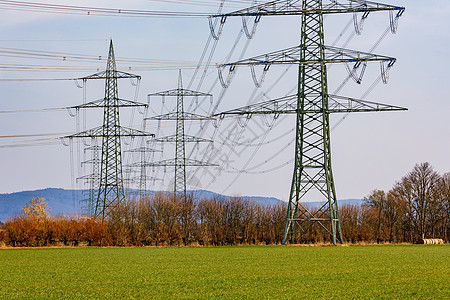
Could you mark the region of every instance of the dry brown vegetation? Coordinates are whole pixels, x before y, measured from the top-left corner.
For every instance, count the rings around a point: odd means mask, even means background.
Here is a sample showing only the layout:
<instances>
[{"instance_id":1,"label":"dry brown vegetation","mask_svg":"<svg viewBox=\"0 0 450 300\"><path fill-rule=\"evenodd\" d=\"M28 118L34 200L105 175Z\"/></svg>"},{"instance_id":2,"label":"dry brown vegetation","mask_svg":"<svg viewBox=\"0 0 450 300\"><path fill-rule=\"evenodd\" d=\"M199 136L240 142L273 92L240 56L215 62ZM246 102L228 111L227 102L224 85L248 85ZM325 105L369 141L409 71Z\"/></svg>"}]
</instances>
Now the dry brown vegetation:
<instances>
[{"instance_id":1,"label":"dry brown vegetation","mask_svg":"<svg viewBox=\"0 0 450 300\"><path fill-rule=\"evenodd\" d=\"M387 192L375 189L366 199L366 205L358 207L349 207L345 206L340 209L343 233L350 242L360 241L400 243L404 242L413 243L423 243L423 239L430 238L442 239L447 242L449 241L450 221L450 172L440 176L429 163L422 163L416 165L413 170L396 183L392 189Z\"/></svg>"},{"instance_id":2,"label":"dry brown vegetation","mask_svg":"<svg viewBox=\"0 0 450 300\"><path fill-rule=\"evenodd\" d=\"M53 218L49 217L44 219L40 219L30 216L20 216L11 220L6 223L6 227L4 240L8 245L16 247L35 247L55 245L76 246L82 242L88 245L97 246L108 245L110 237L108 231L107 223L100 220L88 218Z\"/></svg>"},{"instance_id":3,"label":"dry brown vegetation","mask_svg":"<svg viewBox=\"0 0 450 300\"><path fill-rule=\"evenodd\" d=\"M281 242L286 212L286 205L265 206L242 200L238 197L229 199L208 199L196 201L192 196L185 197L174 197L169 194L157 194L153 197L148 197L138 200L128 200L110 212L110 218L107 222L100 219L81 217L66 218L62 217L54 217L32 214L26 214L9 220L5 225L5 233L0 239L12 246L34 247L56 245L76 246L82 244L93 246L160 246L189 245L225 245L248 244L277 244Z\"/></svg>"},{"instance_id":4,"label":"dry brown vegetation","mask_svg":"<svg viewBox=\"0 0 450 300\"><path fill-rule=\"evenodd\" d=\"M271 206L261 205L235 197L227 199L196 199L190 194L187 198L174 196L170 194L157 194L152 197L126 201L109 212L110 217L106 222L100 219L83 217L53 217L48 215L47 203L41 199L34 198L24 209L24 215L13 218L5 223L0 230L0 245L5 244L15 247L62 246L76 246L81 244L91 246L163 246L265 244L281 244L286 215L287 204L283 204ZM450 218L450 173L439 176L428 163L418 165L387 192L376 190L369 195L364 205L345 205L340 208L341 227L345 241L352 244L371 243L422 243L424 238L442 239L445 243L449 241ZM327 241L317 227L311 226L311 229L298 240L307 243L319 244Z\"/></svg>"}]
</instances>

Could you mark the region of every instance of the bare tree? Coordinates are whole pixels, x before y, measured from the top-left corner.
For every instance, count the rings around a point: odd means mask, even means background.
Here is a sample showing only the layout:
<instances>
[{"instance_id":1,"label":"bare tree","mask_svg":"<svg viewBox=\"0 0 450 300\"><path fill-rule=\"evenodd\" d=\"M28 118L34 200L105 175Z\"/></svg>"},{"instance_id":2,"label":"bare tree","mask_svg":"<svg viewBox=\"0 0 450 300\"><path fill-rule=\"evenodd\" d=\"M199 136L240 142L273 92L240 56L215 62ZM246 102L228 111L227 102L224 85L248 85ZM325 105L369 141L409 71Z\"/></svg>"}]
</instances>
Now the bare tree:
<instances>
[{"instance_id":1,"label":"bare tree","mask_svg":"<svg viewBox=\"0 0 450 300\"><path fill-rule=\"evenodd\" d=\"M386 193L382 190L374 190L371 194L364 199L369 206L369 207L373 208L375 213L376 213L375 218L374 229L378 244L382 239L382 228L384 224L384 217L383 213L387 202L387 197Z\"/></svg>"},{"instance_id":2,"label":"bare tree","mask_svg":"<svg viewBox=\"0 0 450 300\"><path fill-rule=\"evenodd\" d=\"M425 162L426 163L416 164L412 171L407 174L401 181L396 184L394 188L395 192L402 200L406 202L407 215L409 222L409 227L411 240L415 241L418 236L413 233L416 232L423 239L427 231L427 224L429 220L431 210L434 202L438 201L437 192L437 188L440 180L440 176L429 163Z\"/></svg>"},{"instance_id":3,"label":"bare tree","mask_svg":"<svg viewBox=\"0 0 450 300\"><path fill-rule=\"evenodd\" d=\"M43 219L47 218L50 210L48 203L44 198L36 197L34 197L34 198L30 200L29 204L25 205L22 209L25 215L32 217L37 217L35 218Z\"/></svg>"},{"instance_id":4,"label":"bare tree","mask_svg":"<svg viewBox=\"0 0 450 300\"><path fill-rule=\"evenodd\" d=\"M436 227L440 228L442 238L447 241L449 240L450 222L450 173L445 173L441 178L438 189L439 196L439 200L438 204L436 208L437 212L438 220L436 220Z\"/></svg>"}]
</instances>

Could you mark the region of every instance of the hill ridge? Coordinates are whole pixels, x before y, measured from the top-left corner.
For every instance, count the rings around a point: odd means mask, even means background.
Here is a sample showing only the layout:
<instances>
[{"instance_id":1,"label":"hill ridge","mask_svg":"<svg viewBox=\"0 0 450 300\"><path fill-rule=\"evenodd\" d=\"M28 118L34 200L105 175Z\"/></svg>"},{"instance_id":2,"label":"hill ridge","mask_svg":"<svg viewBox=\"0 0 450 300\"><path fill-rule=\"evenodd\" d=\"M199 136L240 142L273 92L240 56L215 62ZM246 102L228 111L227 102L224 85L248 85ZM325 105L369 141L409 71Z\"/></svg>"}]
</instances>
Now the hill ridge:
<instances>
[{"instance_id":1,"label":"hill ridge","mask_svg":"<svg viewBox=\"0 0 450 300\"><path fill-rule=\"evenodd\" d=\"M89 190L75 190L59 188L42 188L44 189L31 190L9 193L0 193L0 221L5 222L8 218L22 214L22 207L28 203L34 197L41 197L46 199L51 209L51 214L56 215L76 215L79 211L79 200L84 198L83 194ZM240 196L245 200L254 202L259 204L268 205L280 204L285 202L274 197L252 196ZM234 196L224 195L210 191L204 190L193 190L187 192L192 192L198 199L209 198L219 198L226 199ZM338 201L338 205L346 204L361 203L361 199L344 199ZM321 202L304 202L307 207L316 207L321 205ZM136 192L136 190L126 190L127 193ZM157 193L159 191L147 191L151 194Z\"/></svg>"}]
</instances>

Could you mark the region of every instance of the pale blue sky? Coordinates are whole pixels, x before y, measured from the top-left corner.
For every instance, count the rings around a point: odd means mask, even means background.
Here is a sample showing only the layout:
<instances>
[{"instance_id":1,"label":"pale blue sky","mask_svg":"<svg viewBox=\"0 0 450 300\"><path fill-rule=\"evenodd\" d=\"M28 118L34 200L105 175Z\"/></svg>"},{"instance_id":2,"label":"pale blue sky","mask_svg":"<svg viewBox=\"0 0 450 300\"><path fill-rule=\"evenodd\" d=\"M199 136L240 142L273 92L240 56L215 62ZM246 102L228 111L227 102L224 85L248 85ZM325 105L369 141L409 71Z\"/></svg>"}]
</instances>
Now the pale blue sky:
<instances>
[{"instance_id":1,"label":"pale blue sky","mask_svg":"<svg viewBox=\"0 0 450 300\"><path fill-rule=\"evenodd\" d=\"M422 1L405 1L393 0L386 3L405 6L406 10L400 20L397 35L389 34L373 52L398 58L391 71L388 85L378 84L366 99L406 107L410 111L350 115L332 131L332 148L333 168L338 198L362 198L375 188L388 189L417 163L428 161L441 173L450 171L450 161L448 157L450 121L447 116L450 109L448 76L449 54L450 3L444 0ZM134 70L138 65L119 61L117 68L143 75L138 100L145 103L146 94L174 88L177 82L177 66L196 65L210 33L207 18L141 18L82 16L4 10L0 6L0 47L83 54L95 57L107 55L108 38L113 38L117 57L152 59L166 69L171 60L171 70ZM72 188L69 148L60 145L1 148L0 193L51 187ZM194 175L201 184L196 187L231 194L272 196L287 200L292 173L292 163L274 172L259 174L243 174L232 184L236 174L229 174L235 169L242 168L255 147L236 147L228 165L220 174L213 170L213 176L199 172ZM76 105L82 103L82 91L71 81L1 81L0 110L36 109ZM240 67L219 106L218 111L245 105L253 92L266 94L269 99L283 96L295 87L296 77L295 65L289 69L281 81L271 88L286 68L272 66L261 88L255 90L249 69ZM75 131L75 120L64 111L54 112L0 114L0 136L28 134L66 133ZM263 17L244 57L248 57L297 45L299 40L299 17ZM17 72L0 69L0 79L33 78L73 78L88 75L105 66L105 60L92 63L56 60L14 58L9 56L0 56L0 64L9 64L66 66L82 66L81 70L68 72L30 71ZM286 137L262 147L247 167L259 165L277 153L281 153L265 165L250 170L257 173L285 163L293 157L292 129L296 121L290 116L269 133L265 141L270 141L287 132ZM77 1L77 5L131 9L215 12L216 6L168 4L163 2L138 0L124 1ZM362 35L353 38L346 47L367 52L389 25L388 13L371 13L365 24ZM242 25L241 18L229 18L226 23L212 60L215 63L223 62L235 42ZM379 73L378 63L369 66L362 86L350 81L339 94L358 98L364 94ZM351 19L351 15L327 16L325 21L326 43L330 45ZM212 91L216 102L222 89L218 84L211 88L217 77L217 70L211 66L200 89L206 92ZM331 67L329 74L330 93L338 86L346 74L345 67ZM92 100L102 97L103 89L101 84L88 84L87 99ZM265 130L260 119L253 118L243 136L249 138L253 136L252 131ZM133 99L135 91L127 80L119 85L121 97ZM163 183L157 182L151 189L168 188L172 171L168 170ZM239 41L231 59L238 59L246 41L245 35ZM101 115L91 114L88 121L88 127L101 125ZM193 69L184 69L182 73L185 86L191 81ZM0 146L10 145L23 139L2 137ZM244 6L234 2L224 8L225 13ZM152 109L161 112L160 99L152 99ZM124 112L122 124L129 126L129 113ZM216 135L223 135L227 124L225 120ZM136 114L132 125L140 126L140 115ZM148 122L148 131L156 131L156 124ZM171 134L173 127L164 126L164 134ZM212 135L215 128L211 125L204 137ZM337 124L343 116L332 117L333 124ZM170 147L165 147L167 159L172 155ZM198 123L191 127L190 134L195 134ZM229 150L224 146L221 155L228 156ZM210 109L209 103L205 103L200 112ZM170 108L174 100L166 99L166 106ZM215 150L220 149L221 143L216 141ZM198 80L190 88L197 89ZM220 1L208 1L217 6ZM59 4L72 1L58 1ZM344 42L344 37L337 46Z\"/></svg>"}]
</instances>

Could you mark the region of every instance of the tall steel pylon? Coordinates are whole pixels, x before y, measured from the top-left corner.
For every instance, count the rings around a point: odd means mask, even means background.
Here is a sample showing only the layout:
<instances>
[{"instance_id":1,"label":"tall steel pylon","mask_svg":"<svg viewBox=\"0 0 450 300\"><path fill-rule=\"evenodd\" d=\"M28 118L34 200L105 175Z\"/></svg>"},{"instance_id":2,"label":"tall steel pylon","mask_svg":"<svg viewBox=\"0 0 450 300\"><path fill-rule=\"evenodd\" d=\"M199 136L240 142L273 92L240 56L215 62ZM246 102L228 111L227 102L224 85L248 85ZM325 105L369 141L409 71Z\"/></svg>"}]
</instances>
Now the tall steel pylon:
<instances>
[{"instance_id":1,"label":"tall steel pylon","mask_svg":"<svg viewBox=\"0 0 450 300\"><path fill-rule=\"evenodd\" d=\"M170 90L151 94L147 97L156 96L162 96L160 97L171 96L176 97L177 101L177 108L175 112L148 118L145 120L165 120L176 121L176 131L175 135L168 136L160 138L155 138L155 142L166 142L175 143L175 155L174 159L165 160L157 162L147 163L146 166L157 167L165 167L167 166L174 167L174 194L180 194L186 197L186 167L215 166L214 164L186 158L186 143L212 142L213 141L185 134L185 120L210 120L212 118L191 113L184 112L184 97L212 97L212 95L205 93L184 89L183 90L182 82L181 69L179 72L178 84L178 88L174 90Z\"/></svg>"},{"instance_id":2,"label":"tall steel pylon","mask_svg":"<svg viewBox=\"0 0 450 300\"><path fill-rule=\"evenodd\" d=\"M325 6L322 0L303 0L291 1L279 0L226 14L213 16L221 18L222 22L229 16L255 16L255 24L262 15L301 15L300 45L283 50L220 66L223 68L229 66L232 73L237 65L263 66L266 72L272 64L295 64L299 65L297 94L221 113L217 115L288 114L296 114L296 133L295 161L284 232L283 245L288 241L294 242L304 234L313 228L321 232L334 244L343 242L335 188L331 164L330 126L329 113L406 110L405 108L328 94L327 73L327 64L336 63L353 63L353 77L358 68L364 68L368 61L379 61L382 65L382 77L386 77L386 72L395 63L395 58L328 46L325 45L323 19L324 14L347 13L363 13L364 20L370 12L381 11L391 11L391 29L395 31L396 22L403 12L405 7L400 7L359 0L351 0L345 5L333 0ZM323 204L318 210L310 210L300 203L302 198L315 192L323 200ZM396 12L395 19L392 12Z\"/></svg>"},{"instance_id":3,"label":"tall steel pylon","mask_svg":"<svg viewBox=\"0 0 450 300\"><path fill-rule=\"evenodd\" d=\"M110 209L117 207L125 198L122 167L122 158L121 139L124 137L152 137L155 135L145 132L120 126L119 108L124 107L147 106L147 104L140 103L119 98L118 91L118 79L125 78L132 78L140 80L140 76L116 70L116 65L113 44L111 39L110 44L106 70L86 77L80 78L84 81L92 79L105 79L105 98L74 107L76 110L90 108L103 108L103 125L99 127L72 135L64 137L69 139L78 138L102 138L100 163L99 186L93 202L92 210L94 215L103 218L109 217Z\"/></svg>"}]
</instances>

